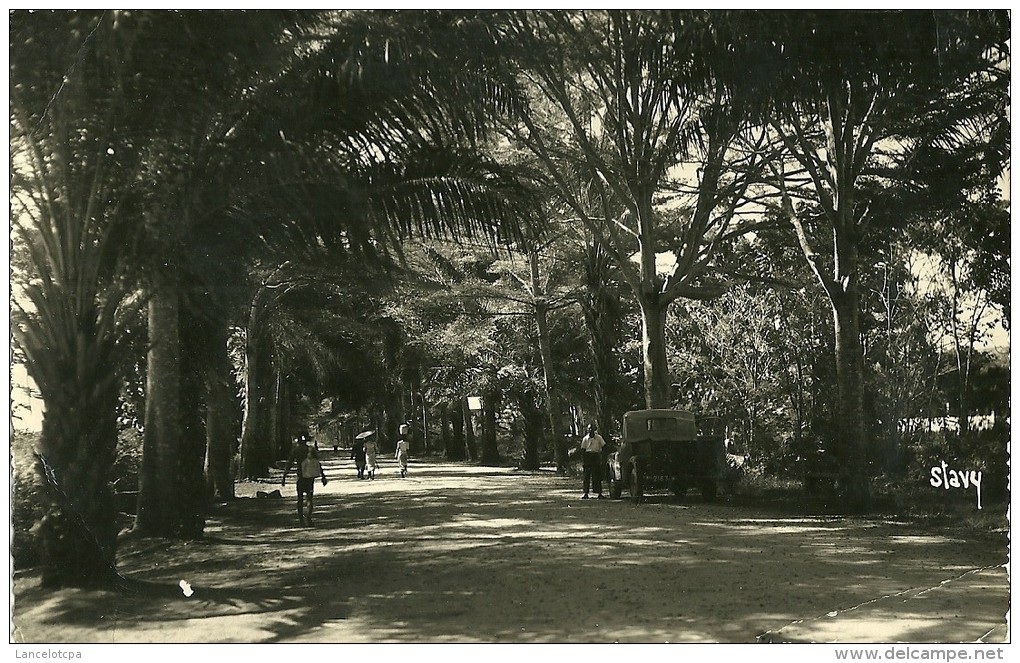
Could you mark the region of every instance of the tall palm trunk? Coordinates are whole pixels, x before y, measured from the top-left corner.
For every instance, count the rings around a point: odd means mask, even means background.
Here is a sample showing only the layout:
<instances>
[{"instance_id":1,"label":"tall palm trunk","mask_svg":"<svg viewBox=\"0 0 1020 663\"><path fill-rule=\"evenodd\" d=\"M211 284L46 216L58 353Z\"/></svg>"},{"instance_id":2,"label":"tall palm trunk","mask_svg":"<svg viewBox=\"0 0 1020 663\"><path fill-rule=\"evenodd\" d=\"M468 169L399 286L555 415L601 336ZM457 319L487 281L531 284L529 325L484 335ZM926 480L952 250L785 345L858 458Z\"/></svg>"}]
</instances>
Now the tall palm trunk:
<instances>
[{"instance_id":1,"label":"tall palm trunk","mask_svg":"<svg viewBox=\"0 0 1020 663\"><path fill-rule=\"evenodd\" d=\"M278 368L275 373L273 402L270 413L271 424L270 429L274 443L272 448L273 460L281 460L287 458L295 435L291 425L293 401L293 395L287 373Z\"/></svg>"},{"instance_id":2,"label":"tall palm trunk","mask_svg":"<svg viewBox=\"0 0 1020 663\"><path fill-rule=\"evenodd\" d=\"M240 445L240 478L254 479L267 477L270 461L270 439L266 429L267 407L267 389L264 383L269 373L269 360L265 353L261 351L255 317L253 309L252 318L249 324L245 348L245 383L241 440Z\"/></svg>"},{"instance_id":3,"label":"tall palm trunk","mask_svg":"<svg viewBox=\"0 0 1020 663\"><path fill-rule=\"evenodd\" d=\"M115 567L117 524L109 477L116 453L119 382L117 352L118 328L114 313L124 294L110 286L102 296L97 282L88 278L90 260L99 257L82 249L95 246L72 237L58 245L71 249L58 261L36 263L47 277L40 286L29 286L25 290L35 309L30 313L18 309L19 320L11 329L24 353L27 368L38 387L46 408L34 468L40 479L42 516L38 528L42 581L48 586L108 585L117 578ZM57 227L57 231L74 231L72 226Z\"/></svg>"},{"instance_id":4,"label":"tall palm trunk","mask_svg":"<svg viewBox=\"0 0 1020 663\"><path fill-rule=\"evenodd\" d=\"M533 297L533 306L542 360L546 402L546 412L553 441L558 473L565 473L569 464L566 440L562 428L562 419L561 404L554 365L550 334L548 327L548 305L539 275L538 252L532 249L529 253L530 272Z\"/></svg>"},{"instance_id":5,"label":"tall palm trunk","mask_svg":"<svg viewBox=\"0 0 1020 663\"><path fill-rule=\"evenodd\" d=\"M207 437L205 415L205 374L208 369L207 356L209 342L207 326L199 324L187 311L181 311L181 317L187 322L181 327L180 410L181 433L176 482L179 488L178 509L179 528L177 536L187 539L198 539L203 535L207 499L205 487L204 472Z\"/></svg>"},{"instance_id":6,"label":"tall palm trunk","mask_svg":"<svg viewBox=\"0 0 1020 663\"><path fill-rule=\"evenodd\" d=\"M52 357L53 366L60 364L67 370L58 370L69 378L57 389L47 389L44 393L46 408L37 455L36 469L44 486L44 516L39 524L38 537L41 549L42 582L48 586L105 585L116 577L115 560L117 528L109 478L117 438L116 425L117 390L109 365L105 368L106 374L81 375L77 380L72 366L86 366L95 357L106 357L85 334L79 334L77 342L67 349L80 356Z\"/></svg>"},{"instance_id":7,"label":"tall palm trunk","mask_svg":"<svg viewBox=\"0 0 1020 663\"><path fill-rule=\"evenodd\" d=\"M837 417L841 439L837 452L840 462L843 490L851 510L862 511L870 508L870 489L868 483L867 461L869 454L867 423L864 401L864 383L863 350L860 339L859 305L856 288L850 285L843 294L832 298L835 332L836 375L838 404Z\"/></svg>"},{"instance_id":8,"label":"tall palm trunk","mask_svg":"<svg viewBox=\"0 0 1020 663\"><path fill-rule=\"evenodd\" d=\"M540 448L541 435L543 428L543 413L535 401L536 394L528 391L519 394L518 403L523 418L524 456L522 464L522 469L535 471L541 468Z\"/></svg>"},{"instance_id":9,"label":"tall palm trunk","mask_svg":"<svg viewBox=\"0 0 1020 663\"><path fill-rule=\"evenodd\" d=\"M446 447L446 458L449 460L464 460L466 453L465 428L465 416L463 404L463 398L451 403L448 408L452 427L452 444Z\"/></svg>"},{"instance_id":10,"label":"tall palm trunk","mask_svg":"<svg viewBox=\"0 0 1020 663\"><path fill-rule=\"evenodd\" d=\"M482 465L495 466L499 464L500 458L497 443L496 418L498 406L498 394L494 389L490 388L483 391L482 437L480 461Z\"/></svg>"},{"instance_id":11,"label":"tall palm trunk","mask_svg":"<svg viewBox=\"0 0 1020 663\"><path fill-rule=\"evenodd\" d=\"M443 451L447 458L450 458L449 452L451 444L450 429L450 416L448 402L444 401L436 404L436 408L438 415L440 429L439 434L440 441Z\"/></svg>"},{"instance_id":12,"label":"tall palm trunk","mask_svg":"<svg viewBox=\"0 0 1020 663\"><path fill-rule=\"evenodd\" d=\"M609 256L596 242L589 246L585 264L585 296L580 300L592 357L592 370L594 381L592 391L599 430L609 443L613 426L613 409L609 395L614 392L619 377L613 363L614 333L617 324L611 297L607 290Z\"/></svg>"},{"instance_id":13,"label":"tall palm trunk","mask_svg":"<svg viewBox=\"0 0 1020 663\"><path fill-rule=\"evenodd\" d=\"M665 320L667 308L655 292L639 299L642 319L644 380L646 408L668 408L672 407L671 384L667 360L665 334Z\"/></svg>"},{"instance_id":14,"label":"tall palm trunk","mask_svg":"<svg viewBox=\"0 0 1020 663\"><path fill-rule=\"evenodd\" d=\"M639 238L640 278L639 290L635 292L641 311L643 344L643 375L647 408L668 408L672 407L671 380L668 368L665 335L665 319L670 300L661 291L661 280L658 275L654 218L651 189L636 191Z\"/></svg>"},{"instance_id":15,"label":"tall palm trunk","mask_svg":"<svg viewBox=\"0 0 1020 663\"><path fill-rule=\"evenodd\" d=\"M208 497L213 500L223 501L234 498L234 481L230 471L235 439L231 413L235 403L232 386L233 382L227 352L228 330L226 324L220 324L211 338L211 363L205 374L206 412L206 457L205 472Z\"/></svg>"},{"instance_id":16,"label":"tall palm trunk","mask_svg":"<svg viewBox=\"0 0 1020 663\"><path fill-rule=\"evenodd\" d=\"M149 350L148 355L143 455L139 478L139 501L134 529L143 535L172 537L177 535L180 526L178 485L177 480L181 447L180 386L179 299L175 274L169 269L156 278L148 308Z\"/></svg>"}]
</instances>

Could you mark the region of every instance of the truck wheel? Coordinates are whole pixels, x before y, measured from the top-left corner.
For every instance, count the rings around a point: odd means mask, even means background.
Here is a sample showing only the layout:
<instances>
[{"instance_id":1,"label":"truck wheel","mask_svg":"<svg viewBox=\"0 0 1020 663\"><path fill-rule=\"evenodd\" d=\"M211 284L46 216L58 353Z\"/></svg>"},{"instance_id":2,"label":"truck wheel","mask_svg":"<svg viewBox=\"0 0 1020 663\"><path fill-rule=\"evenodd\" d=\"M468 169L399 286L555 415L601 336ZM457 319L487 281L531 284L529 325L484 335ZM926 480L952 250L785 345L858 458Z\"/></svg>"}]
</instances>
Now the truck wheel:
<instances>
[{"instance_id":1,"label":"truck wheel","mask_svg":"<svg viewBox=\"0 0 1020 663\"><path fill-rule=\"evenodd\" d=\"M717 483L713 480L705 480L702 485L702 495L705 502L714 502L717 497Z\"/></svg>"},{"instance_id":2,"label":"truck wheel","mask_svg":"<svg viewBox=\"0 0 1020 663\"><path fill-rule=\"evenodd\" d=\"M610 497L613 499L618 499L621 497L623 488L622 481L614 479L610 480Z\"/></svg>"},{"instance_id":3,"label":"truck wheel","mask_svg":"<svg viewBox=\"0 0 1020 663\"><path fill-rule=\"evenodd\" d=\"M631 466L630 494L635 502L641 502L643 495L643 482L640 473L636 464Z\"/></svg>"}]
</instances>

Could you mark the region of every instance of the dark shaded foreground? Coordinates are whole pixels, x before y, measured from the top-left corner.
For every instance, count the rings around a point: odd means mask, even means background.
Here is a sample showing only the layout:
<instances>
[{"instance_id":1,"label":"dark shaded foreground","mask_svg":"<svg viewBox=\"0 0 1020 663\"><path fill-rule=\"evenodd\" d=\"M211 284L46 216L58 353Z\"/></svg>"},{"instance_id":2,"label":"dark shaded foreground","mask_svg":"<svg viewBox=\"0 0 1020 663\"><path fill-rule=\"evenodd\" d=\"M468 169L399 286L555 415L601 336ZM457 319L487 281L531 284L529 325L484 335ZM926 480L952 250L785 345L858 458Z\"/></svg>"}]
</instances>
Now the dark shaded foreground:
<instances>
[{"instance_id":1,"label":"dark shaded foreground","mask_svg":"<svg viewBox=\"0 0 1020 663\"><path fill-rule=\"evenodd\" d=\"M374 481L358 481L349 460L325 453L328 487L317 486L316 528L297 527L293 482L284 489L285 499L242 499L213 509L203 542L177 542L124 538L118 568L138 591L43 590L31 571L15 578L14 642L574 642L1005 642L1008 600L1005 541L942 533L891 520L796 514L750 505L746 499L703 504L695 493L681 502L662 496L637 506L629 501L579 500L579 479L457 464L411 463L409 478L401 480L391 460ZM280 487L270 484L239 485L241 496Z\"/></svg>"}]
</instances>

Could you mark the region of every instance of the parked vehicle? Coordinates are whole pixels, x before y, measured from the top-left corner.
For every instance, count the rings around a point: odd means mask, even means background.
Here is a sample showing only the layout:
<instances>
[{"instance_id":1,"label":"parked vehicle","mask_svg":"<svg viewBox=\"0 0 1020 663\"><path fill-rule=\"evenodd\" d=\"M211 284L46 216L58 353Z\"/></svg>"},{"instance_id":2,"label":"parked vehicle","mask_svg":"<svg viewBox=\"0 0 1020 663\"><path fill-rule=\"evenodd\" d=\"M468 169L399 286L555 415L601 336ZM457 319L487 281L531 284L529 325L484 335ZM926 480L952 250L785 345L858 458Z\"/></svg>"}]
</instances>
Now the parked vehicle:
<instances>
[{"instance_id":1,"label":"parked vehicle","mask_svg":"<svg viewBox=\"0 0 1020 663\"><path fill-rule=\"evenodd\" d=\"M607 473L610 483L610 496L619 499L625 488L636 501L640 501L647 491L667 488L682 498L690 487L697 487L706 501L713 501L717 495L725 464L725 444L723 436L700 436L694 414L679 410L652 409L627 412L624 416L622 438L619 450L609 455Z\"/></svg>"}]
</instances>

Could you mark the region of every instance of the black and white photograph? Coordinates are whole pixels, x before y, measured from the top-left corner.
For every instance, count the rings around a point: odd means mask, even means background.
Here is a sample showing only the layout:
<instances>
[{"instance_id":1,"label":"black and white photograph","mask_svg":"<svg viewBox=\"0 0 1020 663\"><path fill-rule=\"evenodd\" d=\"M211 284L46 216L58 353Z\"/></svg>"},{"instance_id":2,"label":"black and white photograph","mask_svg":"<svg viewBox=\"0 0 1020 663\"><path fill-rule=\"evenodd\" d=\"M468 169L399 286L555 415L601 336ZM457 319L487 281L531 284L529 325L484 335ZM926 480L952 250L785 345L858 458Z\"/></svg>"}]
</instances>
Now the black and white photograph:
<instances>
[{"instance_id":1,"label":"black and white photograph","mask_svg":"<svg viewBox=\"0 0 1020 663\"><path fill-rule=\"evenodd\" d=\"M1011 110L1010 9L364 9L9 9L9 657L115 660L117 656L200 656L209 645L284 645L243 654L517 659L620 655L704 662L735 654L777 660L1004 660L1011 649Z\"/></svg>"}]
</instances>

